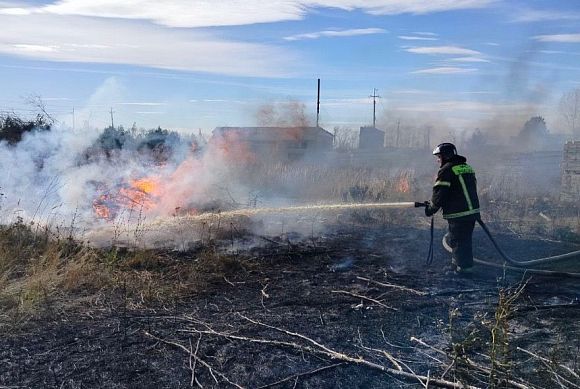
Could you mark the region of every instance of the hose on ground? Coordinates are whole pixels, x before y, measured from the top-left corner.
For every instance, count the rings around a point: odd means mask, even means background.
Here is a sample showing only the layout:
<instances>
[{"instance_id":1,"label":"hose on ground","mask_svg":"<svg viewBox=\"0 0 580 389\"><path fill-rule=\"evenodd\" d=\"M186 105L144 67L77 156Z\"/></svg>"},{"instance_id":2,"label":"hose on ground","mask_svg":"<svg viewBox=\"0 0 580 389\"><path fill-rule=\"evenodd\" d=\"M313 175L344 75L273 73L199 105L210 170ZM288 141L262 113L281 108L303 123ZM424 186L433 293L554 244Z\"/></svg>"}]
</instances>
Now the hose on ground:
<instances>
[{"instance_id":1,"label":"hose on ground","mask_svg":"<svg viewBox=\"0 0 580 389\"><path fill-rule=\"evenodd\" d=\"M491 233L483 221L478 217L478 222L504 261L513 266L511 266L489 262L474 258L474 262L482 265L500 268L510 270L542 275L580 278L580 273L538 269L530 268L525 266L544 264L556 262L564 259L568 259L576 257L580 257L580 251L576 251L560 255L547 257L526 261L517 261L510 258L499 246L493 237ZM446 251L451 253L452 249L447 242L444 235L442 240L442 244Z\"/></svg>"},{"instance_id":2,"label":"hose on ground","mask_svg":"<svg viewBox=\"0 0 580 389\"><path fill-rule=\"evenodd\" d=\"M538 265L550 263L573 258L577 257L580 258L580 251L574 251L569 253L541 258L527 261L517 261L509 257L501 248L493 237L491 233L484 222L479 218L477 218L477 221L484 231L498 252L502 257L505 261L517 267L521 267Z\"/></svg>"}]
</instances>

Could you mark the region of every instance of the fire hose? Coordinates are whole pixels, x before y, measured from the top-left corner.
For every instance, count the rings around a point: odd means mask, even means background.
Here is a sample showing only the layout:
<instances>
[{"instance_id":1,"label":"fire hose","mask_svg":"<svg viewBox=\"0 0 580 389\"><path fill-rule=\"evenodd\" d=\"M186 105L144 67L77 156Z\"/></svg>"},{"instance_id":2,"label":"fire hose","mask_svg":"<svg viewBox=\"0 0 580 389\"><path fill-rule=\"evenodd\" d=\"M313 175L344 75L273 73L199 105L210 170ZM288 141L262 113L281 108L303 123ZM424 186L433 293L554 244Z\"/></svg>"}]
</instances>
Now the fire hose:
<instances>
[{"instance_id":1,"label":"fire hose","mask_svg":"<svg viewBox=\"0 0 580 389\"><path fill-rule=\"evenodd\" d=\"M497 251L505 262L504 264L499 264L481 260L475 257L473 262L487 266L496 267L509 270L552 276L562 276L580 278L580 273L538 269L529 266L543 265L573 258L580 258L580 250L558 255L545 257L526 261L517 261L508 256L498 244L491 233L486 224L482 221L480 217L477 217L477 221ZM426 263L430 265L433 260L434 222L434 217L431 217L430 230L430 245ZM452 253L452 248L447 241L445 235L442 240L442 244L446 251ZM424 207L428 204L420 202L415 202L415 207ZM506 262L512 266L505 265Z\"/></svg>"},{"instance_id":2,"label":"fire hose","mask_svg":"<svg viewBox=\"0 0 580 389\"><path fill-rule=\"evenodd\" d=\"M394 202L390 203L372 203L350 204L324 204L281 207L267 207L244 209L240 209L218 213L210 212L186 217L190 220L196 220L200 221L211 220L217 216L222 217L251 216L260 214L298 212L312 212L348 209L400 208L424 207L428 206L426 202ZM487 227L482 220L478 217L478 222L494 246L506 263L510 264L511 266L489 262L474 258L474 262L488 266L537 274L576 277L580 278L580 273L566 272L538 269L530 267L578 257L580 259L580 251L576 251L560 255L547 257L526 261L517 261L511 258L500 248ZM427 260L427 265L431 264L433 260L434 224L434 218L431 216L430 235L430 245ZM452 252L452 248L443 238L443 246L447 251Z\"/></svg>"}]
</instances>

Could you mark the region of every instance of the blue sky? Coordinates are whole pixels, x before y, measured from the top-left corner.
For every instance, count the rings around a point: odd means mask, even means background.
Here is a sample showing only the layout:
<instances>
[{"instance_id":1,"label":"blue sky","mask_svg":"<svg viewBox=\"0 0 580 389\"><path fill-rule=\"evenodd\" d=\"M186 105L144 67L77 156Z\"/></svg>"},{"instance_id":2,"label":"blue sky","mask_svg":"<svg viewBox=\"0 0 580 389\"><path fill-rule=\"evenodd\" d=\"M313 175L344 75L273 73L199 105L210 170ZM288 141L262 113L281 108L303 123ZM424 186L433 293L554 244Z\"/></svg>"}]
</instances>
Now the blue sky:
<instances>
[{"instance_id":1,"label":"blue sky","mask_svg":"<svg viewBox=\"0 0 580 389\"><path fill-rule=\"evenodd\" d=\"M495 126L501 120L516 126L508 119L543 115L553 131L563 130L557 108L561 94L580 87L580 2L575 0L529 1L509 0L243 0L146 0L118 1L110 0L0 1L0 110L28 114L34 110L26 101L29 96L41 96L48 110L70 127L75 109L75 126L102 127L110 123L110 108L114 111L115 124L188 130L210 130L217 126L256 125L256 114L263 106L303 102L308 116L315 119L316 79L322 79L320 124L329 130L336 126L355 128L372 122L372 100L368 97L376 87L381 98L377 106L378 126L387 127L395 120L432 122L457 131L470 131L477 127Z\"/></svg>"}]
</instances>

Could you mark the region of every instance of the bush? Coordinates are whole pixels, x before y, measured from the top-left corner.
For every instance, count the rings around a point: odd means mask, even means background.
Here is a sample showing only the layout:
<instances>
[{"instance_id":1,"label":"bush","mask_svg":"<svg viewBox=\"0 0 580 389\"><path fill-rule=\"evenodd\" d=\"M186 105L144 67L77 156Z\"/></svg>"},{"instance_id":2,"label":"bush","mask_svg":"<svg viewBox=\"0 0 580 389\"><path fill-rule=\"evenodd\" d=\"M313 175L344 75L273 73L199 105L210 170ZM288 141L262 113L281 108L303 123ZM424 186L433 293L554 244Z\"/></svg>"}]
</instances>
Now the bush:
<instances>
[{"instance_id":1,"label":"bush","mask_svg":"<svg viewBox=\"0 0 580 389\"><path fill-rule=\"evenodd\" d=\"M24 134L28 132L41 131L48 131L52 128L50 122L42 115L38 114L34 120L24 120L12 114L8 114L4 116L0 116L0 141L5 141L10 145L14 145L18 143L22 140Z\"/></svg>"}]
</instances>

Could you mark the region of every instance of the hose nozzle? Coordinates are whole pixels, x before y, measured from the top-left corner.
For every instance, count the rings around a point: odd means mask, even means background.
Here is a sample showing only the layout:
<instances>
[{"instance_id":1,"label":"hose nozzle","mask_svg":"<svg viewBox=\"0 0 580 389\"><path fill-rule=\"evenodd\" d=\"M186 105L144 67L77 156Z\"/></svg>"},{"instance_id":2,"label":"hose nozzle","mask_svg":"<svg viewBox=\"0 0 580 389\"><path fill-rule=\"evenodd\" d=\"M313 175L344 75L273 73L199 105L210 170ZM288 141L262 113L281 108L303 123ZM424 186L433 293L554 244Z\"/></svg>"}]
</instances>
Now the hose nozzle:
<instances>
[{"instance_id":1,"label":"hose nozzle","mask_svg":"<svg viewBox=\"0 0 580 389\"><path fill-rule=\"evenodd\" d=\"M421 207L427 207L429 205L428 201L423 201L425 202L414 202L414 207L418 208Z\"/></svg>"}]
</instances>

